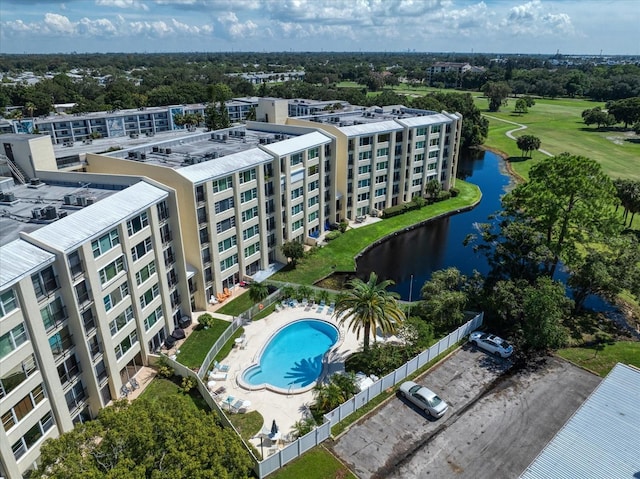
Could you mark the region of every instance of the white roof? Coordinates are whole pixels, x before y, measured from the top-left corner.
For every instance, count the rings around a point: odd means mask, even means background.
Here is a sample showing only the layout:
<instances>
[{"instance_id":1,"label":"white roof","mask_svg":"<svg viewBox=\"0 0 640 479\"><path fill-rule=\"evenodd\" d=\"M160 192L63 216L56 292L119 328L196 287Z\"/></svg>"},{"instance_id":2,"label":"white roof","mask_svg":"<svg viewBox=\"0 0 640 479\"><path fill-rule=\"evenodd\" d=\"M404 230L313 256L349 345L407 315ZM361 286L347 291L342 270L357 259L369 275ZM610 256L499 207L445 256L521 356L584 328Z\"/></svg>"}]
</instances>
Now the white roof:
<instances>
[{"instance_id":1,"label":"white roof","mask_svg":"<svg viewBox=\"0 0 640 479\"><path fill-rule=\"evenodd\" d=\"M440 113L438 114L420 116L398 119L397 122L407 127L414 127L423 126L442 123L450 123L453 119L451 116Z\"/></svg>"},{"instance_id":2,"label":"white roof","mask_svg":"<svg viewBox=\"0 0 640 479\"><path fill-rule=\"evenodd\" d=\"M595 479L624 478L637 478L640 467L640 369L618 363L539 455L520 477L522 479L545 479L549 478L576 479L590 478Z\"/></svg>"},{"instance_id":3,"label":"white roof","mask_svg":"<svg viewBox=\"0 0 640 479\"><path fill-rule=\"evenodd\" d=\"M0 248L0 290L4 290L19 281L25 276L42 269L47 264L52 263L55 259L54 255L21 239L17 239L5 245Z\"/></svg>"},{"instance_id":4,"label":"white roof","mask_svg":"<svg viewBox=\"0 0 640 479\"><path fill-rule=\"evenodd\" d=\"M328 143L331 141L327 136L319 132L310 133L295 137L289 139L266 145L262 145L262 149L269 151L278 156L282 156L297 152L320 145Z\"/></svg>"},{"instance_id":5,"label":"white roof","mask_svg":"<svg viewBox=\"0 0 640 479\"><path fill-rule=\"evenodd\" d=\"M339 130L348 136L357 136L388 131L402 130L403 127L393 120L386 120L388 121L373 122L350 126L343 127L339 127Z\"/></svg>"},{"instance_id":6,"label":"white roof","mask_svg":"<svg viewBox=\"0 0 640 479\"><path fill-rule=\"evenodd\" d=\"M76 248L87 241L110 229L168 196L167 191L142 181L89 206L27 235L58 250L67 252Z\"/></svg>"},{"instance_id":7,"label":"white roof","mask_svg":"<svg viewBox=\"0 0 640 479\"><path fill-rule=\"evenodd\" d=\"M272 156L258 148L254 148L218 158L175 170L180 174L190 181L195 184L203 182L212 179L227 176L234 172L244 170L269 161L274 160Z\"/></svg>"}]
</instances>

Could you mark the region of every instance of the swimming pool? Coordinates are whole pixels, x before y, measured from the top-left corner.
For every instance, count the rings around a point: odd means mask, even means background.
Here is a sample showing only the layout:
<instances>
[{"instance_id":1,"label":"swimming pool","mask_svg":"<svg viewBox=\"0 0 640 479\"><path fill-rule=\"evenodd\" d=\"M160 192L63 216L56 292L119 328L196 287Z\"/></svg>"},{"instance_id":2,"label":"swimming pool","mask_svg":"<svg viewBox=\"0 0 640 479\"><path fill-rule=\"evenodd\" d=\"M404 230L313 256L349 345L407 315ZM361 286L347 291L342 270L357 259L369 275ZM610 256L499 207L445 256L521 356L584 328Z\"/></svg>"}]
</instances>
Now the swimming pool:
<instances>
[{"instance_id":1,"label":"swimming pool","mask_svg":"<svg viewBox=\"0 0 640 479\"><path fill-rule=\"evenodd\" d=\"M273 335L257 359L257 363L246 369L240 376L239 384L249 389L260 389L265 387L281 392L300 392L313 386L322 373L324 356L337 342L339 338L339 333L336 327L325 321L313 319L303 319L294 322L280 329Z\"/></svg>"}]
</instances>

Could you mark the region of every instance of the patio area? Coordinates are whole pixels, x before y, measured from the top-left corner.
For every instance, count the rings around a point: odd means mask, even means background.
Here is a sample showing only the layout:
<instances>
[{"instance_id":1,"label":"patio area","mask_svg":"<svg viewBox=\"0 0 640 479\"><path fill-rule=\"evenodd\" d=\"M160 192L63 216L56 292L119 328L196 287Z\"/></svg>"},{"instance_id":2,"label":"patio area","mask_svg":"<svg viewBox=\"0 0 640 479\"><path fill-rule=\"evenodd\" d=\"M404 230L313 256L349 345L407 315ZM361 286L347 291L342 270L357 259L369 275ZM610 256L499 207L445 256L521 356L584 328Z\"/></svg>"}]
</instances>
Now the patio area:
<instances>
[{"instance_id":1,"label":"patio area","mask_svg":"<svg viewBox=\"0 0 640 479\"><path fill-rule=\"evenodd\" d=\"M313 390L300 393L278 393L267 389L251 390L241 387L237 380L246 368L256 363L261 351L273 335L284 326L300 319L320 319L334 324L339 330L340 338L329 354L326 374L344 370L344 362L347 357L358 350L361 346L354 333L348 332L345 326L340 327L326 305L320 312L317 305L305 308L302 304L294 307L287 307L278 312L274 312L267 317L244 326L244 334L242 340L237 341L228 357L223 362L223 366L229 366L225 380L222 376L212 378L206 377L205 381L211 381L209 389L214 392L224 387L225 391L218 394L219 403L225 410L234 411L233 404L251 404L241 410L255 410L261 413L264 419L263 429L269 429L274 419L278 426L280 440L275 442L264 440L265 455L275 452L274 448L283 444L289 436L295 422L310 416L308 406L314 401ZM250 440L260 450L261 441L260 436Z\"/></svg>"}]
</instances>

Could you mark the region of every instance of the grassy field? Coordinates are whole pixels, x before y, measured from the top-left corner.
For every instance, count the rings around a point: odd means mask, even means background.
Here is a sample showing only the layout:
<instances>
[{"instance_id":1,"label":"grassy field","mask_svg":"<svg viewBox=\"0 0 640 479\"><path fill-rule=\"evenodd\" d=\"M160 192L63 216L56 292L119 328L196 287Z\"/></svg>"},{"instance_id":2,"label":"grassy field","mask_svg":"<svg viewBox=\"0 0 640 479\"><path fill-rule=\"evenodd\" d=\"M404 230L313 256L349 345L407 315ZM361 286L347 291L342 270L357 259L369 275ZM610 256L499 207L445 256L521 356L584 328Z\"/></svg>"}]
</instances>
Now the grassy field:
<instances>
[{"instance_id":1,"label":"grassy field","mask_svg":"<svg viewBox=\"0 0 640 479\"><path fill-rule=\"evenodd\" d=\"M597 349L594 347L578 347L562 349L558 351L558 355L580 366L591 370L604 378L617 362L633 365L640 368L640 342L623 341L612 344L607 344L603 345L603 349Z\"/></svg>"},{"instance_id":2,"label":"grassy field","mask_svg":"<svg viewBox=\"0 0 640 479\"><path fill-rule=\"evenodd\" d=\"M323 447L319 446L307 452L302 456L286 465L281 469L269 476L270 479L296 479L300 478L311 479L332 479L336 478L345 479L356 479L356 476L351 473L336 457Z\"/></svg>"},{"instance_id":3,"label":"grassy field","mask_svg":"<svg viewBox=\"0 0 640 479\"><path fill-rule=\"evenodd\" d=\"M170 380L157 377L152 380L139 397L152 401L158 400L160 398L180 394L178 385ZM205 411L209 411L210 409L208 405L200 395L196 388L186 396L193 402L195 408Z\"/></svg>"},{"instance_id":4,"label":"grassy field","mask_svg":"<svg viewBox=\"0 0 640 479\"><path fill-rule=\"evenodd\" d=\"M461 193L455 198L427 206L419 209L356 229L351 229L330 243L327 247L321 248L298 262L295 268L280 271L273 276L273 280L298 284L311 284L335 271L355 271L355 256L363 249L377 240L389 234L437 215L465 207L480 199L480 191L476 186L457 179L456 186Z\"/></svg>"},{"instance_id":5,"label":"grassy field","mask_svg":"<svg viewBox=\"0 0 640 479\"><path fill-rule=\"evenodd\" d=\"M511 156L519 158L521 153L517 148L516 143L505 136L506 132L517 127L501 120L516 122L528 126L526 130L519 131L514 135L531 134L541 139L541 148L555 155L566 152L591 158L599 162L605 171L613 178L623 178L640 179L640 137L632 132L622 131L617 128L598 130L594 127L587 127L582 121L581 114L583 110L600 106L604 108L604 104L582 100L560 99L562 100L536 99L536 104L530 108L528 113L522 115L513 113L514 100L510 99L509 104L496 114L488 112L486 99L477 98L476 103L485 115L501 119L489 118L490 130L486 145L503 151ZM535 152L531 160L513 162L513 169L526 179L530 166L544 157L543 153Z\"/></svg>"},{"instance_id":6,"label":"grassy field","mask_svg":"<svg viewBox=\"0 0 640 479\"><path fill-rule=\"evenodd\" d=\"M213 325L207 329L200 327L195 328L189 337L182 345L178 357L178 361L182 364L190 368L200 367L208 352L216 341L229 326L229 322L215 318Z\"/></svg>"}]
</instances>

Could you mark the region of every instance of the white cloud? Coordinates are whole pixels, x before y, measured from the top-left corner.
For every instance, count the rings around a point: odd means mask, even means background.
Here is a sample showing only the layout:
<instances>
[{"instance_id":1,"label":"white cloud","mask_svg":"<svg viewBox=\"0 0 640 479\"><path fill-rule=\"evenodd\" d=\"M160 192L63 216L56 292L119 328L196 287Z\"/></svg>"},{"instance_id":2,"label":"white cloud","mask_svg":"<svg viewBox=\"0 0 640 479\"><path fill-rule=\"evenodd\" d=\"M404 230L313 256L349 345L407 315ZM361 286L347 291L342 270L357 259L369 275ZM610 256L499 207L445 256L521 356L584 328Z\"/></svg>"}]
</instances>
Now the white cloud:
<instances>
[{"instance_id":1,"label":"white cloud","mask_svg":"<svg viewBox=\"0 0 640 479\"><path fill-rule=\"evenodd\" d=\"M54 34L70 35L74 33L75 28L73 23L65 16L53 13L46 13L43 24L43 28Z\"/></svg>"},{"instance_id":2,"label":"white cloud","mask_svg":"<svg viewBox=\"0 0 640 479\"><path fill-rule=\"evenodd\" d=\"M140 9L146 11L150 10L148 6L138 0L96 0L96 5L99 6L113 7L127 9L129 8L134 9Z\"/></svg>"}]
</instances>

